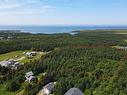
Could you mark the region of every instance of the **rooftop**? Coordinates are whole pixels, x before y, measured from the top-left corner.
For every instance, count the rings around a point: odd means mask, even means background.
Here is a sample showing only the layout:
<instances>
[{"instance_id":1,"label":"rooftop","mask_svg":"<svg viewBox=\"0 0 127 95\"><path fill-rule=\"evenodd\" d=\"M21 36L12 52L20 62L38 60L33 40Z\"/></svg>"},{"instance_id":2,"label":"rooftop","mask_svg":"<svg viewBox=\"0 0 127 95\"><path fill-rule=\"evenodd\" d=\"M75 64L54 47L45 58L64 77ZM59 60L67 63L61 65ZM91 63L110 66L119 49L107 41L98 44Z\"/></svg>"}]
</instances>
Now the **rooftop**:
<instances>
[{"instance_id":1,"label":"rooftop","mask_svg":"<svg viewBox=\"0 0 127 95\"><path fill-rule=\"evenodd\" d=\"M64 95L84 95L82 91L78 88L71 88L71 89L67 91Z\"/></svg>"},{"instance_id":2,"label":"rooftop","mask_svg":"<svg viewBox=\"0 0 127 95\"><path fill-rule=\"evenodd\" d=\"M28 77L33 76L35 74L31 71L29 72L27 72L26 75Z\"/></svg>"},{"instance_id":3,"label":"rooftop","mask_svg":"<svg viewBox=\"0 0 127 95\"><path fill-rule=\"evenodd\" d=\"M49 90L49 91L53 91L52 90L54 87L54 82L51 82L49 83L42 88L45 88Z\"/></svg>"}]
</instances>

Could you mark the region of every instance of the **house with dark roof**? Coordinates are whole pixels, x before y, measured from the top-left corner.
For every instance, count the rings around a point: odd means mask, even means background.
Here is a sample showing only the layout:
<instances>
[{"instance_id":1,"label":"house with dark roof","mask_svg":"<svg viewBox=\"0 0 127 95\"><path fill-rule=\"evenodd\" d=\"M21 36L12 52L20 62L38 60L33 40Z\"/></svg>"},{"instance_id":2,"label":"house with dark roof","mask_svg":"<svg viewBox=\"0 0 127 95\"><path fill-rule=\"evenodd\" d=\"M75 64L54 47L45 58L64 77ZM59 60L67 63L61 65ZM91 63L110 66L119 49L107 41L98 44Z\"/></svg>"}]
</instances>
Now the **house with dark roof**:
<instances>
[{"instance_id":1,"label":"house with dark roof","mask_svg":"<svg viewBox=\"0 0 127 95\"><path fill-rule=\"evenodd\" d=\"M71 89L67 91L64 95L84 95L82 91L78 88L71 88Z\"/></svg>"}]
</instances>

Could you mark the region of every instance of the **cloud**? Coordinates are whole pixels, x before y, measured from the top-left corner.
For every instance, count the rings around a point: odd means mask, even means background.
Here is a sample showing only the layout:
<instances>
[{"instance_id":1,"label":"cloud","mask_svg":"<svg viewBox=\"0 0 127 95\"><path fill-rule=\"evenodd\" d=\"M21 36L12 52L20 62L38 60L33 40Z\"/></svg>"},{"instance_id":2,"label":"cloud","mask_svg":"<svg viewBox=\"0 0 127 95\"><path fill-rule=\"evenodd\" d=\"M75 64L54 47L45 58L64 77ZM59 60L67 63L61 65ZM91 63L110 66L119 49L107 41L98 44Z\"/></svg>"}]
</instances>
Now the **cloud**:
<instances>
[{"instance_id":1,"label":"cloud","mask_svg":"<svg viewBox=\"0 0 127 95\"><path fill-rule=\"evenodd\" d=\"M8 3L3 3L1 4L0 5L0 10L12 9L13 7L13 9L16 8L20 7L21 5L20 4Z\"/></svg>"},{"instance_id":2,"label":"cloud","mask_svg":"<svg viewBox=\"0 0 127 95\"><path fill-rule=\"evenodd\" d=\"M31 9L17 11L7 11L9 12L6 11L0 12L0 16L5 16L18 15L39 15L45 13L47 13L45 12L52 10L49 8L38 8L40 9L36 9L30 10Z\"/></svg>"},{"instance_id":3,"label":"cloud","mask_svg":"<svg viewBox=\"0 0 127 95\"><path fill-rule=\"evenodd\" d=\"M4 12L0 13L0 16L6 16L19 15L37 15L45 12L45 10L41 11L35 11L37 12L29 11L19 11L21 12L17 11L7 12Z\"/></svg>"},{"instance_id":4,"label":"cloud","mask_svg":"<svg viewBox=\"0 0 127 95\"><path fill-rule=\"evenodd\" d=\"M19 0L21 1L17 0L0 0L0 16L7 15L5 16L10 15L21 15L36 14L40 14L51 10L57 8L50 5L44 4L42 3L44 2L39 2L39 0Z\"/></svg>"},{"instance_id":5,"label":"cloud","mask_svg":"<svg viewBox=\"0 0 127 95\"><path fill-rule=\"evenodd\" d=\"M57 8L49 5L48 5L44 5L43 8L46 9L54 9Z\"/></svg>"},{"instance_id":6,"label":"cloud","mask_svg":"<svg viewBox=\"0 0 127 95\"><path fill-rule=\"evenodd\" d=\"M14 1L10 2L12 0L8 1L10 0L0 0L0 9L6 9L19 7L21 4L20 3L12 2Z\"/></svg>"}]
</instances>

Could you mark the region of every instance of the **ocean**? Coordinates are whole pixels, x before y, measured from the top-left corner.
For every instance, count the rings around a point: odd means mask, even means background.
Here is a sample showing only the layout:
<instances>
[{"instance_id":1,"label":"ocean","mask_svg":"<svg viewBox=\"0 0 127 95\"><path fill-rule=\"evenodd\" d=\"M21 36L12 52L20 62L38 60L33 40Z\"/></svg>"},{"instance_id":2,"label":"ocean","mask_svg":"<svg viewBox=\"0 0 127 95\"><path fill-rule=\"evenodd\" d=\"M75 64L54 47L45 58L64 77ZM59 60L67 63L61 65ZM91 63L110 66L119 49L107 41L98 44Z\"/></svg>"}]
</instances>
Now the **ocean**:
<instances>
[{"instance_id":1,"label":"ocean","mask_svg":"<svg viewBox=\"0 0 127 95\"><path fill-rule=\"evenodd\" d=\"M30 26L26 25L25 27L25 25L23 26L17 25L19 26L13 25L3 25L5 26L0 26L0 30L21 30L21 32L25 32L36 33L42 33L46 34L61 33L71 33L72 31L83 30L89 30L104 29L127 29L127 26Z\"/></svg>"}]
</instances>

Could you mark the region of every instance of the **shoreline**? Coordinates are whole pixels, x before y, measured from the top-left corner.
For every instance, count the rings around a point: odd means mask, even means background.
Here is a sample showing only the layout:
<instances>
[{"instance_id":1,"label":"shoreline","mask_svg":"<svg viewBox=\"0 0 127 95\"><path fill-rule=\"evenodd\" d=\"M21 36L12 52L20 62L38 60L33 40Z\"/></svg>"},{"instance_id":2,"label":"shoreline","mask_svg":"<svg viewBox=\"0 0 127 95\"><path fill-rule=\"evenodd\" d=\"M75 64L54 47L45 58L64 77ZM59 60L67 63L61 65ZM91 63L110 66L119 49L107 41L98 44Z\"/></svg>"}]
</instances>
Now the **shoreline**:
<instances>
[{"instance_id":1,"label":"shoreline","mask_svg":"<svg viewBox=\"0 0 127 95\"><path fill-rule=\"evenodd\" d=\"M87 31L85 32L94 31L99 31L97 32L102 31L109 31L116 32L117 35L117 32L121 31L122 34L127 34L124 32L127 32L127 27L126 29L124 28L114 28L110 29L110 28L105 29L107 28L103 29L99 28L100 29L78 29L72 30L68 31L70 30L64 32L62 31L63 32L59 31L55 32L53 29L53 31L49 29L51 31L47 31L47 32L43 30L42 32L41 30L38 32L36 32L40 29L35 29L38 30L35 32L31 31L27 31L27 28L26 31L22 29L0 29L0 32L7 33L25 33L38 34L49 34L47 35L52 34L67 34L65 33L69 34L73 34L71 35L76 34L80 32L84 32ZM33 30L31 28L28 29Z\"/></svg>"}]
</instances>

